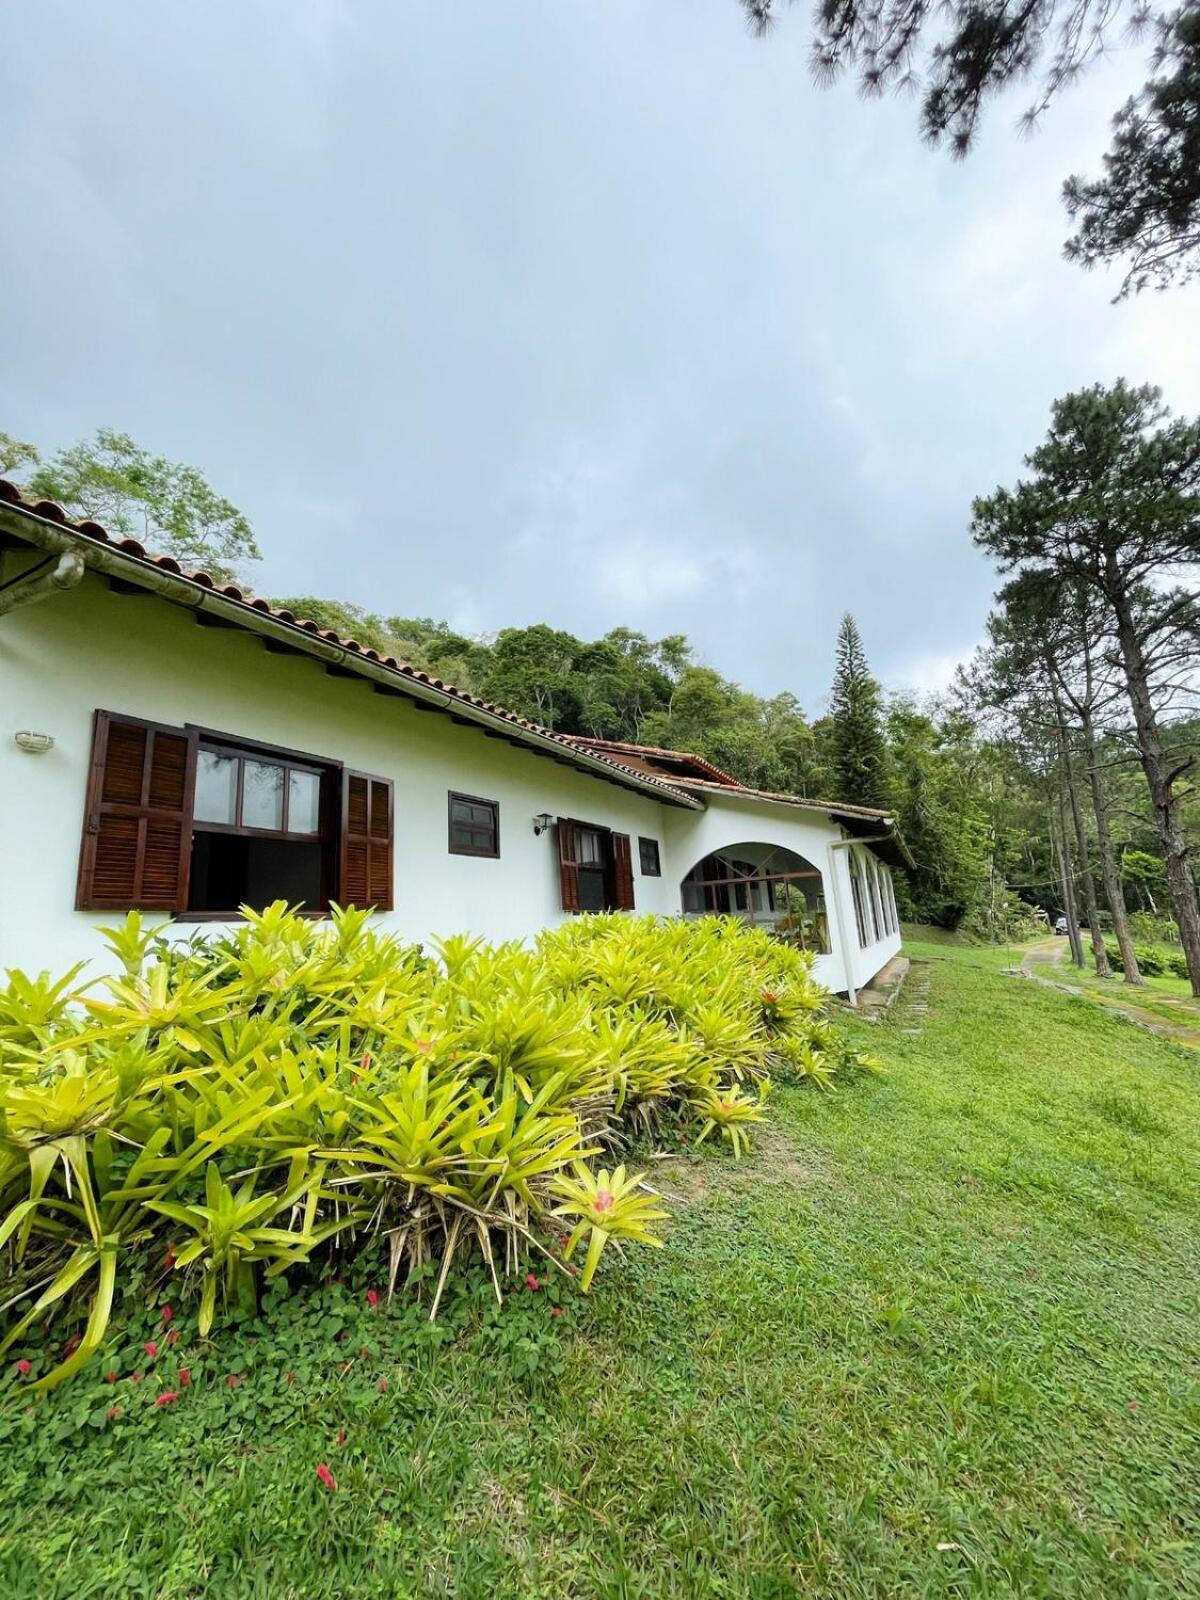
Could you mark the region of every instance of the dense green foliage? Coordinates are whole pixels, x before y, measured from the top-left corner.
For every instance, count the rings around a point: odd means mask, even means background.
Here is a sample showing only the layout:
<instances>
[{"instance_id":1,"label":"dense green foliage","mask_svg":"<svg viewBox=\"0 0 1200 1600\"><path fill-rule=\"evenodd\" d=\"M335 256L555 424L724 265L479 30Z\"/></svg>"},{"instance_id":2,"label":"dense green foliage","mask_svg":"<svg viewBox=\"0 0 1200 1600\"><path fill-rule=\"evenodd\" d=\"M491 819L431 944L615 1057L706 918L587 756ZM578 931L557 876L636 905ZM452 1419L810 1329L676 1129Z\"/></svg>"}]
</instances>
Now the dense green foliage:
<instances>
[{"instance_id":1,"label":"dense green foliage","mask_svg":"<svg viewBox=\"0 0 1200 1600\"><path fill-rule=\"evenodd\" d=\"M1196 1506L1195 1284L1200 1276L1200 1125L1193 1058L1087 1003L1000 974L1012 953L908 941L933 962L929 1012L860 1030L888 1069L827 1096L778 1089L753 1161L735 1163L692 1151L653 1170L673 1212L664 1249L616 1257L586 1300L558 1273L495 1303L485 1271L450 1282L436 1323L408 1296L387 1304L385 1277L365 1270L299 1295L273 1279L261 1310L205 1344L184 1306L164 1331L162 1284L151 1280L119 1325L104 1360L32 1406L0 1412L5 1512L0 1531L0 1590L12 1600L119 1594L134 1600L310 1600L590 1596L693 1600L698 1596L1040 1600L1177 1600L1200 1593L1200 1534Z\"/></svg>"},{"instance_id":2,"label":"dense green foliage","mask_svg":"<svg viewBox=\"0 0 1200 1600\"><path fill-rule=\"evenodd\" d=\"M74 519L94 519L111 532L133 537L160 554L169 554L188 567L204 567L217 577L232 577L239 563L257 559L260 554L247 518L230 502L216 493L199 470L151 455L126 434L102 427L94 437L62 450L45 461L35 447L0 432L0 472L24 475L28 467L27 488L32 497L56 500Z\"/></svg>"},{"instance_id":3,"label":"dense green foliage","mask_svg":"<svg viewBox=\"0 0 1200 1600\"><path fill-rule=\"evenodd\" d=\"M77 970L56 981L13 973L0 996L0 1243L9 1258L2 1351L27 1348L34 1383L47 1386L73 1374L102 1349L123 1275L162 1262L160 1292L197 1309L200 1336L238 1305L253 1305L265 1279L330 1270L363 1255L392 1290L439 1262L433 1312L455 1263L477 1255L489 1269L497 1294L532 1249L559 1271L579 1249L585 1290L608 1240L655 1241L648 1227L664 1215L635 1175L603 1165L605 1154L667 1129L723 1138L740 1155L762 1113L771 1067L821 1083L849 1058L821 1011L825 995L808 977L810 957L738 922L588 917L543 937L535 950L459 937L440 944L437 961L375 932L366 913L340 909L326 925L291 914L280 901L217 941L170 946L134 914L106 935L125 972L94 990L76 991ZM47 1319L79 1319L74 1349L56 1362ZM566 1228L564 1249L550 1248L540 1234Z\"/></svg>"}]
</instances>

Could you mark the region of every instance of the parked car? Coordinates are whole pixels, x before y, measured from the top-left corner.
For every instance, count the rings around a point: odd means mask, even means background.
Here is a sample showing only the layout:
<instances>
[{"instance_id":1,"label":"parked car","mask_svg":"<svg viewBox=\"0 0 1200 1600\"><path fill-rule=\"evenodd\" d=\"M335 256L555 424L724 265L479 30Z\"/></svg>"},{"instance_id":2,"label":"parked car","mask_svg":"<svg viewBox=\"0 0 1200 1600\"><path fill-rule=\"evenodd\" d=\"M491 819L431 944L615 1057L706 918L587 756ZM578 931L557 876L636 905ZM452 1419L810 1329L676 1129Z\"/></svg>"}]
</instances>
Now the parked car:
<instances>
[{"instance_id":1,"label":"parked car","mask_svg":"<svg viewBox=\"0 0 1200 1600\"><path fill-rule=\"evenodd\" d=\"M1054 926L1054 930L1057 935L1066 935L1068 932L1068 922L1065 915L1060 915L1056 920Z\"/></svg>"}]
</instances>

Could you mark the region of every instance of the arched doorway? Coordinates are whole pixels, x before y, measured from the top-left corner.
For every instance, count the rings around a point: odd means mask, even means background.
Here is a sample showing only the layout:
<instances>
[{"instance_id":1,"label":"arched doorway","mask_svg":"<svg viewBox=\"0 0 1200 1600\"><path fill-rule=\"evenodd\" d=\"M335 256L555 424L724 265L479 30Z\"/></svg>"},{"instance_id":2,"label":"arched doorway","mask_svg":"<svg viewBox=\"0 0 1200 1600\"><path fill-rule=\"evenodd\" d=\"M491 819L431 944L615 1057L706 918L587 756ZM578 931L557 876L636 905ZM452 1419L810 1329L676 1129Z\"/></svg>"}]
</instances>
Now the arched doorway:
<instances>
[{"instance_id":1,"label":"arched doorway","mask_svg":"<svg viewBox=\"0 0 1200 1600\"><path fill-rule=\"evenodd\" d=\"M707 855L684 877L680 888L684 916L730 915L767 928L782 938L817 954L831 950L822 873L810 862L791 849L760 842L744 842Z\"/></svg>"}]
</instances>

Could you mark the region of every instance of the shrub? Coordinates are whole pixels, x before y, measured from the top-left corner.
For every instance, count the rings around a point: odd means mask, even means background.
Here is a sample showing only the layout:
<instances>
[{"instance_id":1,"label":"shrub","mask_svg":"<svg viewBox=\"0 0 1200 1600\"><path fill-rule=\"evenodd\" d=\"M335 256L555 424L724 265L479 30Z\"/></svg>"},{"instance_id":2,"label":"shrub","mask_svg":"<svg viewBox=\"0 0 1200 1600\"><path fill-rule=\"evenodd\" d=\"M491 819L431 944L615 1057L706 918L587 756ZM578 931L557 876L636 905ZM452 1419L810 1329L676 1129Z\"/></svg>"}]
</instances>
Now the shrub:
<instances>
[{"instance_id":1,"label":"shrub","mask_svg":"<svg viewBox=\"0 0 1200 1600\"><path fill-rule=\"evenodd\" d=\"M1181 950L1138 943L1133 947L1141 974L1149 978L1167 975L1185 979L1189 976L1185 956ZM1124 964L1118 945L1106 945L1113 970L1124 972Z\"/></svg>"},{"instance_id":2,"label":"shrub","mask_svg":"<svg viewBox=\"0 0 1200 1600\"><path fill-rule=\"evenodd\" d=\"M656 1242L651 1228L663 1215L640 1175L592 1168L594 1159L694 1123L700 1140L717 1132L740 1156L761 1113L771 1069L821 1082L852 1058L821 1011L824 996L809 977L809 956L733 921L583 916L526 948L455 937L428 954L378 933L365 913L345 908L318 924L276 903L222 937L173 944L132 915L105 935L122 973L81 990L76 969L58 981L12 973L0 997L0 1242L11 1267L1 1354L59 1310L71 1315L91 1296L77 1348L38 1385L60 1382L102 1348L120 1271L197 1301L202 1334L233 1306L253 1306L262 1280L382 1251L389 1287L431 1279L434 1316L452 1266L474 1254L489 1269L497 1297L531 1251L564 1268L541 1236L554 1216L571 1221L568 1256L586 1236L585 1288L608 1241Z\"/></svg>"}]
</instances>

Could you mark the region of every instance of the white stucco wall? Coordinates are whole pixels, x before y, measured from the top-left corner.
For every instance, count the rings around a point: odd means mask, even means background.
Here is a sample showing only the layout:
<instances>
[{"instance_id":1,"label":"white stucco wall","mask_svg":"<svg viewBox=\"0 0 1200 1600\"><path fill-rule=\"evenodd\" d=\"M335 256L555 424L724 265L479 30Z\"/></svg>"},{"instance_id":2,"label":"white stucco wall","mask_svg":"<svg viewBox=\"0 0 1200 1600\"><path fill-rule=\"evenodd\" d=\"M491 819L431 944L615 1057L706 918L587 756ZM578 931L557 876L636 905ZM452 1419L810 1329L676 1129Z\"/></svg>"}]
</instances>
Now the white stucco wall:
<instances>
[{"instance_id":1,"label":"white stucco wall","mask_svg":"<svg viewBox=\"0 0 1200 1600\"><path fill-rule=\"evenodd\" d=\"M707 808L703 814L673 810L665 815L668 857L676 888L702 857L747 842L766 841L792 849L822 872L832 951L815 957L813 972L818 981L837 992L864 986L901 947L898 931L860 948L855 921L843 831L825 816L767 802L709 793L705 794Z\"/></svg>"},{"instance_id":2,"label":"white stucco wall","mask_svg":"<svg viewBox=\"0 0 1200 1600\"><path fill-rule=\"evenodd\" d=\"M60 969L86 956L103 966L103 949L90 927L117 920L117 914L73 910L94 709L98 708L178 725L188 723L309 753L390 779L395 783L395 908L385 922L409 939L469 930L497 939L529 936L562 920L554 829L535 838L531 819L540 812L567 815L632 834L637 909L661 913L679 909L671 877L641 877L636 836L664 837L661 803L453 723L447 715L417 711L408 701L374 694L366 681L329 677L317 661L271 654L249 633L198 627L187 613L150 596L114 596L91 575L80 589L0 618L0 966ZM500 802L500 860L451 855L447 843L447 794L452 788ZM56 746L45 755L26 755L12 740L18 728L50 733Z\"/></svg>"},{"instance_id":3,"label":"white stucco wall","mask_svg":"<svg viewBox=\"0 0 1200 1600\"><path fill-rule=\"evenodd\" d=\"M0 967L60 970L85 957L98 972L108 963L93 926L118 920L118 913L73 910L95 708L180 726L192 723L232 737L282 746L393 780L395 788L395 909L380 919L401 936L417 940L467 930L495 939L524 938L562 922L555 830L535 838L531 819L541 811L587 821L630 834L638 911L679 914L681 881L703 856L749 840L785 845L823 872L833 952L816 958L815 975L832 990L862 986L900 946L898 934L859 949L844 848L830 849L843 835L826 817L783 806L707 794L705 812L686 811L570 768L395 697L374 694L365 680L330 677L316 660L270 653L248 632L199 627L189 613L148 595L116 595L91 574L77 590L0 617ZM500 807L500 859L452 855L447 845L447 797L450 789L495 800ZM662 876L642 877L636 841L641 834L660 841ZM19 728L49 733L56 743L46 755L25 754L13 741Z\"/></svg>"}]
</instances>

